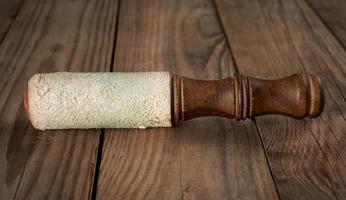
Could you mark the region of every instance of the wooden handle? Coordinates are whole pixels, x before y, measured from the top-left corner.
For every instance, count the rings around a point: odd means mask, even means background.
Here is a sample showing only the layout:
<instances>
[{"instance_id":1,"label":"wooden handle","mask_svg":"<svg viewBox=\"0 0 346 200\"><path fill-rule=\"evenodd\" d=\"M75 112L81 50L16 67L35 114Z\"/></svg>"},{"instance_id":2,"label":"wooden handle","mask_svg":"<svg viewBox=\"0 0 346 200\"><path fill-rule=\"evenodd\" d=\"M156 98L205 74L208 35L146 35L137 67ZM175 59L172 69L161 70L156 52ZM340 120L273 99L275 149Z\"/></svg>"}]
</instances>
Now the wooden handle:
<instances>
[{"instance_id":1,"label":"wooden handle","mask_svg":"<svg viewBox=\"0 0 346 200\"><path fill-rule=\"evenodd\" d=\"M206 116L222 116L239 120L267 114L279 114L299 119L306 117L315 118L322 112L324 103L323 98L323 92L318 78L311 74L295 74L285 78L274 80L264 80L240 75L220 80L204 81L206 80L198 80L177 76L173 76L173 99L174 119L175 123L181 120L186 120L197 117Z\"/></svg>"}]
</instances>

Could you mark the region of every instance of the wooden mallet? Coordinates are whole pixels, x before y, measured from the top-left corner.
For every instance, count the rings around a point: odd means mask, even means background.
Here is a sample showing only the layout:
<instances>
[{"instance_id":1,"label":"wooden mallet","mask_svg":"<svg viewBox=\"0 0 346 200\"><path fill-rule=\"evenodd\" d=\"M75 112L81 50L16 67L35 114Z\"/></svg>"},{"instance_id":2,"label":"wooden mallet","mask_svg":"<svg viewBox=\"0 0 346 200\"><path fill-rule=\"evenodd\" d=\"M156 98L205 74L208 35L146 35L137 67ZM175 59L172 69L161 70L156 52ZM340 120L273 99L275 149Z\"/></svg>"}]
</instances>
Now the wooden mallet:
<instances>
[{"instance_id":1,"label":"wooden mallet","mask_svg":"<svg viewBox=\"0 0 346 200\"><path fill-rule=\"evenodd\" d=\"M79 73L57 72L58 73L36 74L30 80L24 94L25 112L35 128L43 130L48 129L78 129L101 128L136 128L159 127L171 127L179 122L202 116L222 116L239 120L267 114L279 114L298 119L306 117L314 118L320 115L323 109L323 91L317 77L311 74L296 74L277 80L265 80L238 75L220 80L196 80L176 75L172 76L169 72L137 72L127 73L123 72L107 73Z\"/></svg>"}]
</instances>

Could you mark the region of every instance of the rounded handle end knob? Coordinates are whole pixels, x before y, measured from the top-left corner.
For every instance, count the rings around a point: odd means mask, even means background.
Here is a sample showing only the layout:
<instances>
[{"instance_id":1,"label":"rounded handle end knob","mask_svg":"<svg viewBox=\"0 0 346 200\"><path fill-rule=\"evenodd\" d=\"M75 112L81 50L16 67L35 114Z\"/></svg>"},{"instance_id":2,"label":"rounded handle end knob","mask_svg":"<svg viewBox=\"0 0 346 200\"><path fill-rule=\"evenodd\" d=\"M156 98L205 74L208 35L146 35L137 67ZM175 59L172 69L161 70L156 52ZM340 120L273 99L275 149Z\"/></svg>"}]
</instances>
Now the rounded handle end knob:
<instances>
[{"instance_id":1,"label":"rounded handle end knob","mask_svg":"<svg viewBox=\"0 0 346 200\"><path fill-rule=\"evenodd\" d=\"M306 75L309 82L310 88L310 104L308 113L308 117L312 118L316 118L317 117L322 113L324 106L324 100L323 89L321 85L320 79L315 75L311 74L308 74Z\"/></svg>"}]
</instances>

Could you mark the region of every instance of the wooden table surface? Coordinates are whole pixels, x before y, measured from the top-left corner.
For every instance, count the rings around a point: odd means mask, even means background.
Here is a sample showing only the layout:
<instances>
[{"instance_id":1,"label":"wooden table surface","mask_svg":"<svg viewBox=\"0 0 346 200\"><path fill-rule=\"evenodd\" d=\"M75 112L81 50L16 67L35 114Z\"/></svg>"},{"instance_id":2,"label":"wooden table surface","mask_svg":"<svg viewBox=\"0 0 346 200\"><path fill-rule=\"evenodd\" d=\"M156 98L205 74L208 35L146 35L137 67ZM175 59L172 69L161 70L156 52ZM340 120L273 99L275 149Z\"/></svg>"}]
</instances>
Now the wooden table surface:
<instances>
[{"instance_id":1,"label":"wooden table surface","mask_svg":"<svg viewBox=\"0 0 346 200\"><path fill-rule=\"evenodd\" d=\"M346 1L340 0L319 1L315 0L140 0L0 0L0 199L210 199L346 199L346 193ZM324 86L326 103L324 113L317 119L296 120L273 115L260 117L253 120L239 121L216 117L199 118L182 123L174 128L161 128L142 130L123 130L118 129L39 131L34 129L24 115L22 99L26 83L33 74L40 72L71 71L75 72L98 71L152 71L165 70L189 77L204 79L217 79L237 73L262 78L278 78L298 72L309 72L318 74Z\"/></svg>"}]
</instances>

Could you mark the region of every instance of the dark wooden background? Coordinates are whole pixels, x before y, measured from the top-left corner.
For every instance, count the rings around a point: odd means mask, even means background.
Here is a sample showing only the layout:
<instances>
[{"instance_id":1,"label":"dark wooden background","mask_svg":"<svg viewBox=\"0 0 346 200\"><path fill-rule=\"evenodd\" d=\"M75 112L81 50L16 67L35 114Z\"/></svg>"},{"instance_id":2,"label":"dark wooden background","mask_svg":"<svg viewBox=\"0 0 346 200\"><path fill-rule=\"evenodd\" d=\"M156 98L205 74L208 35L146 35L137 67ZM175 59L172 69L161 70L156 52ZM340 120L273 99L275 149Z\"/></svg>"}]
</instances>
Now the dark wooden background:
<instances>
[{"instance_id":1,"label":"dark wooden background","mask_svg":"<svg viewBox=\"0 0 346 200\"><path fill-rule=\"evenodd\" d=\"M346 75L346 1L337 0L160 0L0 0L0 199L199 199L346 199ZM311 72L319 75L324 84L326 102L324 113L317 119L295 120L278 116L259 117L253 120L239 121L214 117L196 119L182 123L174 128L162 128L142 130L78 130L38 131L34 129L24 115L22 99L24 87L31 76L38 72L69 71L149 71L166 70L189 77L205 79L217 79L237 73L262 78L277 78L299 72Z\"/></svg>"}]
</instances>

